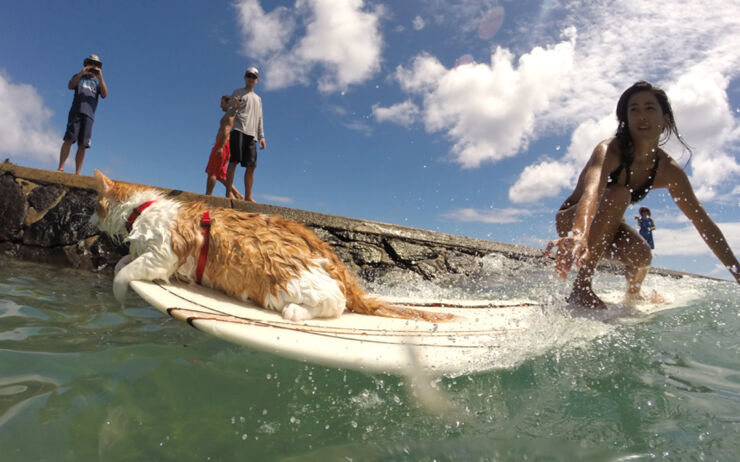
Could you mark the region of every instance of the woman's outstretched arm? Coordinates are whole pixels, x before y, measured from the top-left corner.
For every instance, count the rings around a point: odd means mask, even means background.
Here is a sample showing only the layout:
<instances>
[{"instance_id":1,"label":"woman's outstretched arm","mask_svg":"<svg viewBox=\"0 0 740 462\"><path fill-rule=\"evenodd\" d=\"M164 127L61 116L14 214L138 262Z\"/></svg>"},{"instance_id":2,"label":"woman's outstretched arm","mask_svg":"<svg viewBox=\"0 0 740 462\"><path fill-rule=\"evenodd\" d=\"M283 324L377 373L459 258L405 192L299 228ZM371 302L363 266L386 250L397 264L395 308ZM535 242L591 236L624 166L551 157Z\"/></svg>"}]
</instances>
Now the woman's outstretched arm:
<instances>
[{"instance_id":1,"label":"woman's outstretched arm","mask_svg":"<svg viewBox=\"0 0 740 462\"><path fill-rule=\"evenodd\" d=\"M738 261L723 234L717 225L709 216L697 198L686 174L682 168L672 161L667 171L668 175L668 190L678 207L692 223L710 249L730 272L738 283L740 283L740 277L738 265Z\"/></svg>"}]
</instances>

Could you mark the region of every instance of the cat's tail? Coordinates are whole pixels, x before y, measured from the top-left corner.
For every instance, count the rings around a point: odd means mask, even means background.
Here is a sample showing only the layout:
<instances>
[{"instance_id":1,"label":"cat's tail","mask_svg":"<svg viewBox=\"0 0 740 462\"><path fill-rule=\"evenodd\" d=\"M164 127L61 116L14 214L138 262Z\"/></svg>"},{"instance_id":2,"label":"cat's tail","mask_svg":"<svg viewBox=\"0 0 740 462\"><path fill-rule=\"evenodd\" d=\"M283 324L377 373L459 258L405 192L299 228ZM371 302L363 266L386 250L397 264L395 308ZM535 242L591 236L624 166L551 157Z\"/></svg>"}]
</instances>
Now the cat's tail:
<instances>
[{"instance_id":1,"label":"cat's tail","mask_svg":"<svg viewBox=\"0 0 740 462\"><path fill-rule=\"evenodd\" d=\"M430 322L445 322L459 319L458 317L448 313L440 313L398 306L365 294L360 290L360 294L347 294L347 308L354 312L392 318L422 320Z\"/></svg>"},{"instance_id":2,"label":"cat's tail","mask_svg":"<svg viewBox=\"0 0 740 462\"><path fill-rule=\"evenodd\" d=\"M335 271L334 275L339 277L344 287L344 294L346 298L346 305L349 310L358 313L393 318L420 320L431 322L445 322L459 319L459 317L446 313L439 313L393 305L387 302L368 295L361 289L356 281L345 267L340 263L334 267Z\"/></svg>"},{"instance_id":3,"label":"cat's tail","mask_svg":"<svg viewBox=\"0 0 740 462\"><path fill-rule=\"evenodd\" d=\"M303 236L314 248L319 250L326 259L324 267L333 279L337 281L346 299L346 305L349 310L358 313L393 318L420 320L431 322L445 322L460 319L460 317L446 313L439 313L428 311L397 306L368 295L361 289L355 278L326 243L320 240L312 233L308 233Z\"/></svg>"}]
</instances>

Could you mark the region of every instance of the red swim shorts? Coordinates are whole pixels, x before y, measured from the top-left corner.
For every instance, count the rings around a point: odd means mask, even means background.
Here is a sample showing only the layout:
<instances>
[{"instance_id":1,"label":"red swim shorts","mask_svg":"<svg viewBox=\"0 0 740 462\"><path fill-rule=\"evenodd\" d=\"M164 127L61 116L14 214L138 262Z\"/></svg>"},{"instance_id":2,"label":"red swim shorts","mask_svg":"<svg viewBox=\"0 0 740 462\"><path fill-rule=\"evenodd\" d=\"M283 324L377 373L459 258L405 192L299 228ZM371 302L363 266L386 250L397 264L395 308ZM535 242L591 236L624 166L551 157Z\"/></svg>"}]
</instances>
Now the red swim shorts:
<instances>
[{"instance_id":1,"label":"red swim shorts","mask_svg":"<svg viewBox=\"0 0 740 462\"><path fill-rule=\"evenodd\" d=\"M206 174L212 175L219 179L225 180L227 175L227 169L230 158L230 152L229 141L226 142L220 152L216 150L216 144L212 149L207 166L205 170Z\"/></svg>"}]
</instances>

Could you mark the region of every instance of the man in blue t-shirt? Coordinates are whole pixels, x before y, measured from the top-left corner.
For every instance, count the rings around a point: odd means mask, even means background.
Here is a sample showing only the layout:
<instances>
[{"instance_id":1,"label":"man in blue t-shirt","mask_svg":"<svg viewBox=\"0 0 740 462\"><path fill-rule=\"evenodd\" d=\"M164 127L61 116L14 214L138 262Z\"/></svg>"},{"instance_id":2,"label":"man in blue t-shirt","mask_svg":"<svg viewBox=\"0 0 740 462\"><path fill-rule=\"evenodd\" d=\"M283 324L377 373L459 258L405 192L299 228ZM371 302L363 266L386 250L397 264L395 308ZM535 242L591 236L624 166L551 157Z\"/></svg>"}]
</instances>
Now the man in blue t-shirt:
<instances>
[{"instance_id":1,"label":"man in blue t-shirt","mask_svg":"<svg viewBox=\"0 0 740 462\"><path fill-rule=\"evenodd\" d=\"M68 84L68 88L74 91L74 98L68 116L68 122L60 153L59 171L64 171L64 165L69 155L72 144L77 142L78 148L75 160L76 164L76 174L80 174L84 159L86 149L90 147L90 142L95 112L99 96L106 98L108 93L106 85L102 75L102 63L97 55L92 54L83 61L83 69L72 77Z\"/></svg>"}]
</instances>

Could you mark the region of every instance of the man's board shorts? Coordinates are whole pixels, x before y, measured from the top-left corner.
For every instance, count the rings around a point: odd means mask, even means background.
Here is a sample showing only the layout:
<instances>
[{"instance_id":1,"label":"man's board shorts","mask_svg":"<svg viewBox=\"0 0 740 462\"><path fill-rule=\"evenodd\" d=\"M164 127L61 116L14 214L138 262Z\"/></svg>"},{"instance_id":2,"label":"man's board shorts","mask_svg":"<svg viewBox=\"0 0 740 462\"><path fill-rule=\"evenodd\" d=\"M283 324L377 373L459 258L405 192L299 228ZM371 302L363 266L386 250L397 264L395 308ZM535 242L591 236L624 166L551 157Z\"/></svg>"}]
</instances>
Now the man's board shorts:
<instances>
[{"instance_id":1,"label":"man's board shorts","mask_svg":"<svg viewBox=\"0 0 740 462\"><path fill-rule=\"evenodd\" d=\"M236 130L232 130L230 135L231 157L230 163L240 162L243 167L255 167L257 164L257 155L256 142L254 137L245 134Z\"/></svg>"},{"instance_id":2,"label":"man's board shorts","mask_svg":"<svg viewBox=\"0 0 740 462\"><path fill-rule=\"evenodd\" d=\"M74 141L84 148L89 148L94 120L87 116L81 113L70 113L68 117L68 124L63 139L65 141Z\"/></svg>"},{"instance_id":3,"label":"man's board shorts","mask_svg":"<svg viewBox=\"0 0 740 462\"><path fill-rule=\"evenodd\" d=\"M220 151L216 150L216 144L212 149L207 166L205 170L206 173L214 176L218 179L225 180L227 175L227 169L230 158L230 145L228 139Z\"/></svg>"}]
</instances>

